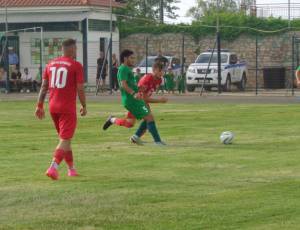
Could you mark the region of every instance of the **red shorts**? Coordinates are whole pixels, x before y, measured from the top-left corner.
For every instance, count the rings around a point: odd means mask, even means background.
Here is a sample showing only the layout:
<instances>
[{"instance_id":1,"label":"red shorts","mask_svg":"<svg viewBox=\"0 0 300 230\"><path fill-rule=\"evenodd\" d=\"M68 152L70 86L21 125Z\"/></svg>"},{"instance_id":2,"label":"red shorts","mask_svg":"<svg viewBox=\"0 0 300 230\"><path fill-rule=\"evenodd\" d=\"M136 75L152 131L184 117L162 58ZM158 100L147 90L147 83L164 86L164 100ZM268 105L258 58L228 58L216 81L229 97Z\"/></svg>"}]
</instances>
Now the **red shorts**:
<instances>
[{"instance_id":1,"label":"red shorts","mask_svg":"<svg viewBox=\"0 0 300 230\"><path fill-rule=\"evenodd\" d=\"M77 123L77 114L75 113L51 113L51 116L56 128L58 134L60 138L65 140L72 139L73 136L75 132Z\"/></svg>"},{"instance_id":2,"label":"red shorts","mask_svg":"<svg viewBox=\"0 0 300 230\"><path fill-rule=\"evenodd\" d=\"M132 119L136 119L136 117L130 112L128 112L127 115L126 119L127 118Z\"/></svg>"}]
</instances>

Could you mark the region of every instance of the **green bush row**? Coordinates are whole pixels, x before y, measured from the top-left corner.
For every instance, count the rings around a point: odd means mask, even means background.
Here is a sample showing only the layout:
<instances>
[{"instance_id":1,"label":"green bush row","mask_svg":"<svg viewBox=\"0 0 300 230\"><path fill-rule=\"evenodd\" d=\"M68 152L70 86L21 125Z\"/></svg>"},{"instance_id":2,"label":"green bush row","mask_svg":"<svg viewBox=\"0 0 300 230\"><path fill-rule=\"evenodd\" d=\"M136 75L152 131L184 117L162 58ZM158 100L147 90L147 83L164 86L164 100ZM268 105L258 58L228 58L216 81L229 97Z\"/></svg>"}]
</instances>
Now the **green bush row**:
<instances>
[{"instance_id":1,"label":"green bush row","mask_svg":"<svg viewBox=\"0 0 300 230\"><path fill-rule=\"evenodd\" d=\"M241 13L220 13L220 28L222 39L231 41L237 38L242 34L265 36L283 33L290 30L300 31L300 19L291 21L291 29L288 29L288 20L277 18L259 18L245 15ZM119 28L121 37L124 38L132 34L141 33L157 34L170 33L182 33L192 35L197 40L208 35L214 35L216 32L217 17L215 13L202 18L201 21L194 21L191 25L181 24L171 25L173 24L162 24L148 23L145 26L145 23L136 21L132 22L119 22Z\"/></svg>"}]
</instances>

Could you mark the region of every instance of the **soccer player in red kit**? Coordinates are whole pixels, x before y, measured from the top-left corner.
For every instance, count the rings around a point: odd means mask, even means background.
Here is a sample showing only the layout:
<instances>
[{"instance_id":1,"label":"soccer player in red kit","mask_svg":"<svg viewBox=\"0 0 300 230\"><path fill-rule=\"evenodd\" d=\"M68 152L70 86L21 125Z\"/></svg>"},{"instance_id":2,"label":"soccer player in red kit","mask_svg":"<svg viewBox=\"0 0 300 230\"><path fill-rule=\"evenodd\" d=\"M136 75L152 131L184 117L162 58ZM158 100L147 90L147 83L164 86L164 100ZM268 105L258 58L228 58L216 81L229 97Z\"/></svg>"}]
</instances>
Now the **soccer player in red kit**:
<instances>
[{"instance_id":1,"label":"soccer player in red kit","mask_svg":"<svg viewBox=\"0 0 300 230\"><path fill-rule=\"evenodd\" d=\"M155 99L151 97L153 93L158 89L162 82L162 78L164 74L163 70L164 66L159 62L155 62L152 67L153 73L146 74L139 80L138 85L140 97L145 101L148 108L151 111L149 103L166 103L168 100L164 97L158 98L160 99ZM103 126L103 130L107 130L112 124L128 128L132 128L135 124L136 120L135 116L128 111L126 118L118 118L110 116ZM135 134L130 138L131 142L139 145L143 144L140 138L147 130L147 121L142 121L139 128ZM163 144L164 146L164 142L160 142Z\"/></svg>"},{"instance_id":2,"label":"soccer player in red kit","mask_svg":"<svg viewBox=\"0 0 300 230\"><path fill-rule=\"evenodd\" d=\"M59 136L59 143L55 149L52 163L46 172L46 175L54 180L58 180L58 166L64 159L68 166L68 176L76 176L78 175L74 167L73 160L73 155L71 145L71 140L75 132L77 123L76 102L77 93L81 104L80 115L85 116L87 112L86 105L86 100L84 90L84 83L83 68L81 64L75 60L77 48L76 47L76 41L72 39L67 39L62 43L63 51L63 56L52 60L48 64L44 72L42 86L39 94L37 107L35 114L38 119L42 120L45 116L45 112L43 107L46 95L49 89L49 110L56 129Z\"/></svg>"}]
</instances>

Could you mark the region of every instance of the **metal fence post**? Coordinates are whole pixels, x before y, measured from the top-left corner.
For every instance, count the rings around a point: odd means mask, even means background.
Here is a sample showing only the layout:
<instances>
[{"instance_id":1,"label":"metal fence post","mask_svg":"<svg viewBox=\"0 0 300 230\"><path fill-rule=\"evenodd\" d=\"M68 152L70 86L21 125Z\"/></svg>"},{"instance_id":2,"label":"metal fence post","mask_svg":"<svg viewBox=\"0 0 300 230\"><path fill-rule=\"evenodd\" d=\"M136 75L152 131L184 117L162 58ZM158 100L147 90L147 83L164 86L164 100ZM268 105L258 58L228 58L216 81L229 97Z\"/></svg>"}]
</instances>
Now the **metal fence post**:
<instances>
[{"instance_id":1,"label":"metal fence post","mask_svg":"<svg viewBox=\"0 0 300 230\"><path fill-rule=\"evenodd\" d=\"M146 41L146 74L148 74L148 45L149 41L147 36Z\"/></svg>"},{"instance_id":2,"label":"metal fence post","mask_svg":"<svg viewBox=\"0 0 300 230\"><path fill-rule=\"evenodd\" d=\"M218 61L218 93L221 94L221 38L219 30L217 33L217 45Z\"/></svg>"},{"instance_id":3,"label":"metal fence post","mask_svg":"<svg viewBox=\"0 0 300 230\"><path fill-rule=\"evenodd\" d=\"M295 68L295 33L292 37L292 68L291 72L292 76L292 81L291 85L292 89L292 96L294 96L294 82L295 78L294 74Z\"/></svg>"},{"instance_id":4,"label":"metal fence post","mask_svg":"<svg viewBox=\"0 0 300 230\"><path fill-rule=\"evenodd\" d=\"M8 33L6 33L5 48L4 47L5 51L4 50L5 61L6 77L6 92L9 93L10 91L10 73L9 60L8 43L9 42L8 39Z\"/></svg>"},{"instance_id":5,"label":"metal fence post","mask_svg":"<svg viewBox=\"0 0 300 230\"><path fill-rule=\"evenodd\" d=\"M181 72L182 78L184 73L185 58L184 51L185 53L185 37L183 33L182 40L182 57L181 61L182 65L181 68Z\"/></svg>"},{"instance_id":6,"label":"metal fence post","mask_svg":"<svg viewBox=\"0 0 300 230\"><path fill-rule=\"evenodd\" d=\"M258 36L256 36L256 95L258 95Z\"/></svg>"}]
</instances>

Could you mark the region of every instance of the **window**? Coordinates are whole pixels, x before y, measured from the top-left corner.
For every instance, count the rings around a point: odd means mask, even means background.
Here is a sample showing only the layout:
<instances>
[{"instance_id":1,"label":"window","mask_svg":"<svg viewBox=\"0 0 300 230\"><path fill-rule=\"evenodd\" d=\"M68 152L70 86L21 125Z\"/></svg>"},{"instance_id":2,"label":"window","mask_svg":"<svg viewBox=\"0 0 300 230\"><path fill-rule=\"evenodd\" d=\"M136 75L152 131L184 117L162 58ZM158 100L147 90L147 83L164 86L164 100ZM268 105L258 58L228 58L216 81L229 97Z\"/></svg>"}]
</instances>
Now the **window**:
<instances>
[{"instance_id":1,"label":"window","mask_svg":"<svg viewBox=\"0 0 300 230\"><path fill-rule=\"evenodd\" d=\"M101 20L89 19L89 31L110 31L110 21L106 20ZM115 31L116 26L116 22L113 22L112 27L113 31Z\"/></svg>"},{"instance_id":2,"label":"window","mask_svg":"<svg viewBox=\"0 0 300 230\"><path fill-rule=\"evenodd\" d=\"M105 50L106 38L100 38L100 50L101 52L105 52Z\"/></svg>"},{"instance_id":3,"label":"window","mask_svg":"<svg viewBox=\"0 0 300 230\"><path fill-rule=\"evenodd\" d=\"M211 58L211 54L207 53L204 54L201 54L197 59L195 62L198 63L205 63L203 64L209 63L210 58L211 59L211 63L218 63L218 56L215 52ZM221 63L227 63L228 57L228 55L226 54L221 54Z\"/></svg>"},{"instance_id":4,"label":"window","mask_svg":"<svg viewBox=\"0 0 300 230\"><path fill-rule=\"evenodd\" d=\"M231 55L230 58L230 64L237 64L238 59L237 61L237 55Z\"/></svg>"}]
</instances>

